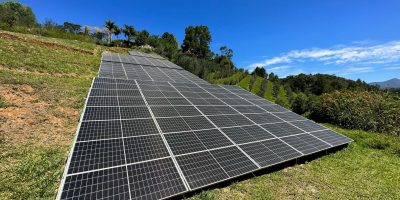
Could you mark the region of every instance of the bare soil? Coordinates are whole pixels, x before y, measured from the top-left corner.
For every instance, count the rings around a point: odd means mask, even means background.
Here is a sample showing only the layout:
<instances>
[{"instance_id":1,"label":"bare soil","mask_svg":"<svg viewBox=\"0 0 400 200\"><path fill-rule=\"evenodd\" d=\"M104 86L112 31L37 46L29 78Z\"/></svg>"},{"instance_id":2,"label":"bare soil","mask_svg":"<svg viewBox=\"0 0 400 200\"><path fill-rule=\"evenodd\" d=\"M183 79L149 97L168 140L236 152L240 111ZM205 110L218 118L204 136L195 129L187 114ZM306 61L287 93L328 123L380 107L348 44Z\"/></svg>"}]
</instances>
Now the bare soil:
<instances>
[{"instance_id":1,"label":"bare soil","mask_svg":"<svg viewBox=\"0 0 400 200\"><path fill-rule=\"evenodd\" d=\"M7 143L12 144L17 146L22 145L31 145L29 144L49 146L55 145L62 146L67 145L70 143L76 128L76 123L71 123L78 117L79 113L78 109L68 108L63 108L59 107L51 109L50 104L39 100L33 88L27 85L4 85L0 85L0 95L8 102L14 105L6 108L0 108L0 133Z\"/></svg>"}]
</instances>

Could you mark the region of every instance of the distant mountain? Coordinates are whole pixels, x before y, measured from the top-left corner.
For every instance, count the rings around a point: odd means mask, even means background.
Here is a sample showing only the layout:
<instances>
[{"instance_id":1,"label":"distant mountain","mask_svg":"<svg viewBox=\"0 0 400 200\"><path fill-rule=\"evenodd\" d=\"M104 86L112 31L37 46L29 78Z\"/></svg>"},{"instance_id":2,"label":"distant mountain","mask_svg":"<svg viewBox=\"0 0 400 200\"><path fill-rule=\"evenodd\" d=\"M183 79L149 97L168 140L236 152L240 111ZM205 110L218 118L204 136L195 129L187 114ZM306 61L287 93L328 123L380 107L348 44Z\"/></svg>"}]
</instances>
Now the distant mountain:
<instances>
[{"instance_id":1,"label":"distant mountain","mask_svg":"<svg viewBox=\"0 0 400 200\"><path fill-rule=\"evenodd\" d=\"M377 85L381 87L379 88L400 88L400 79L396 78L391 79L386 81L380 82L376 82L370 83L373 85Z\"/></svg>"}]
</instances>

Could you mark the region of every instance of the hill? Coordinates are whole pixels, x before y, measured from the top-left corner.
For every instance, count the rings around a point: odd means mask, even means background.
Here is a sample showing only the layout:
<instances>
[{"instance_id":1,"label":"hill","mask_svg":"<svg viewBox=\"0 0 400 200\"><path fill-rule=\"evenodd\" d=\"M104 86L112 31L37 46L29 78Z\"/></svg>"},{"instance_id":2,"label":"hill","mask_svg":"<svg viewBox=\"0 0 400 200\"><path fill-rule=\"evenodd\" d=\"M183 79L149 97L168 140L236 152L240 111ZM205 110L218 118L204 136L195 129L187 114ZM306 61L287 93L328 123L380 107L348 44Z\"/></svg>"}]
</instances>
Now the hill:
<instances>
[{"instance_id":1,"label":"hill","mask_svg":"<svg viewBox=\"0 0 400 200\"><path fill-rule=\"evenodd\" d=\"M91 79L98 71L101 53L105 51L125 52L129 49L102 46L96 44L63 39L58 39L0 31L0 111L0 199L54 199L65 163L68 151L72 142L86 95L90 86ZM276 172L239 182L223 188L206 191L192 197L193 199L248 198L268 199L313 198L324 198L333 199L350 197L359 198L377 198L394 199L400 195L399 183L400 142L398 137L360 131L351 131L330 126L337 131L355 140L348 148L342 151L305 164L297 165ZM254 92L268 96L274 96L274 90L279 91L275 96L282 98L279 94L281 89L270 82L278 84L277 80L268 80L244 76L240 72L221 81L230 81L235 84L241 82ZM254 89L262 84L260 90ZM352 188L344 191L343 188Z\"/></svg>"},{"instance_id":2,"label":"hill","mask_svg":"<svg viewBox=\"0 0 400 200\"><path fill-rule=\"evenodd\" d=\"M372 85L376 85L380 87L381 88L400 88L400 79L396 78L391 79L386 81L380 82L374 82L370 84Z\"/></svg>"}]
</instances>

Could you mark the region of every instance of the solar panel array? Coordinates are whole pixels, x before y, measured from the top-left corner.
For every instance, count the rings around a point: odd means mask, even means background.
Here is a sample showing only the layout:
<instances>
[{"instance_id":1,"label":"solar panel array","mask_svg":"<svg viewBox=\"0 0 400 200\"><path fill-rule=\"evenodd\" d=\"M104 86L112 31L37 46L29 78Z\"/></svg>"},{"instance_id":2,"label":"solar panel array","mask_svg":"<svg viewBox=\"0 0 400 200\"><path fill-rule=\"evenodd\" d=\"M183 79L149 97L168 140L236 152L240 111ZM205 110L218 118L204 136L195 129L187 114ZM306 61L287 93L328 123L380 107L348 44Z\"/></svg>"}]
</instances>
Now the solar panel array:
<instances>
[{"instance_id":1,"label":"solar panel array","mask_svg":"<svg viewBox=\"0 0 400 200\"><path fill-rule=\"evenodd\" d=\"M128 55L113 53L105 53L107 54L103 54L102 61L103 62L108 63L112 62L117 63L122 63L139 65L155 67L167 68L176 69L182 69L182 68L171 62L165 59L153 58L155 57L133 56Z\"/></svg>"},{"instance_id":2,"label":"solar panel array","mask_svg":"<svg viewBox=\"0 0 400 200\"><path fill-rule=\"evenodd\" d=\"M330 130L236 86L223 86L210 84L181 69L172 69L161 67L152 67L155 72L146 71L145 67L137 63L121 66L126 76L115 77L115 73L105 73L109 68L101 66L99 76L94 79L78 129L77 137L67 164L58 198L63 199L93 198L140 199L157 199L169 197L197 189L245 174L270 166L351 142L349 138ZM149 76L132 76L137 72L130 72L131 68ZM102 59L110 59L108 54ZM167 73L163 70L174 70ZM160 72L165 75L154 75ZM177 78L178 74L185 78Z\"/></svg>"}]
</instances>

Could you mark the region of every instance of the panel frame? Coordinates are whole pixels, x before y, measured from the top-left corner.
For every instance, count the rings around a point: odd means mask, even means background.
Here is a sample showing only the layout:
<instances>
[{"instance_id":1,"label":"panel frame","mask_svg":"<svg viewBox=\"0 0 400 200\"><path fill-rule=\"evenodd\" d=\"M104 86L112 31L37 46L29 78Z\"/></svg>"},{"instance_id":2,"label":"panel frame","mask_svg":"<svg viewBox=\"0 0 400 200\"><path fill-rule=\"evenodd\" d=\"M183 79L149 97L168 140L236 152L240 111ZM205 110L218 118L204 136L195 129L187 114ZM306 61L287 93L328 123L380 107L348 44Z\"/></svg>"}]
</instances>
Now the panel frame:
<instances>
[{"instance_id":1,"label":"panel frame","mask_svg":"<svg viewBox=\"0 0 400 200\"><path fill-rule=\"evenodd\" d=\"M75 144L76 144L80 128L83 121L84 114L86 109L88 100L90 95L90 91L92 90L95 78L93 78L92 81L89 91L86 98L83 110L82 109L81 114L79 122L75 135L71 149L69 153L68 154L67 162L64 168L64 171L61 179L61 183L58 189L56 199L61 199L62 192L64 187L68 172L71 162L74 149L75 149ZM130 196L129 196L130 198L132 197Z\"/></svg>"},{"instance_id":2,"label":"panel frame","mask_svg":"<svg viewBox=\"0 0 400 200\"><path fill-rule=\"evenodd\" d=\"M167 158L171 158L175 167L177 170L186 190L182 192L168 196L170 197L182 194L187 192L192 191L247 174L282 163L297 159L307 155L322 151L353 142L353 140L322 125L325 129L313 131L306 131L291 123L297 121L306 121L309 119L288 121L281 118L274 113L269 111L258 105L256 103L245 98L241 95L245 90L235 86L228 88L218 85L209 84L209 85L197 80L191 80L195 75L191 74L182 68L175 68L163 63L164 66L159 66L153 63L149 58L142 56L145 59L152 65L145 65L146 67L163 68L167 68L170 70L176 70L177 74L178 74L191 82L178 82L174 80L178 77L174 75L175 79L169 76L169 71L157 70L173 81L163 80L174 89L186 100L190 103L189 105L194 107L201 115L195 115L204 117L215 127L206 129L192 130L190 131L192 132L217 129L227 139L233 144L231 145L214 148L177 155L174 155L164 134L172 134L186 131L182 131L167 133L163 133L152 110L145 97L137 79L129 79L124 64L129 64L123 61L119 53L117 54L119 61L104 60L111 63L121 63L124 74L126 79L105 77L100 76L101 68L103 61L104 53L102 55L100 66L98 72L98 76L92 79L91 85L85 101L84 107L82 111L71 149L68 155L67 161L57 194L57 199L60 199L63 192L66 179L69 176L103 170L113 168L126 166L127 180L129 192L129 197L132 198L129 180L128 165L133 165L139 163L148 162ZM96 78L102 78L118 80L131 80L135 82L145 105L139 107L145 107L150 113L150 117L144 119L152 119L159 133L150 134L153 135L160 135L164 144L168 150L169 156L136 162L131 163L127 163L127 157L124 142L125 138L147 136L149 135L131 136L125 137L122 124L121 113L121 108L117 91L116 94L118 106L119 119L93 120L85 120L88 121L119 121L121 127L123 146L124 152L125 164L121 165L75 173L68 174L68 172L76 143L85 142L89 141L78 141L79 133L82 125L89 98L95 82ZM261 166L243 150L240 146L224 133L223 129L215 124L207 117L213 115L205 115L197 106L227 106L254 124L247 125L241 125L229 127L229 128L238 127L257 126L275 137L239 144L242 145L259 142L263 145L262 141L272 140L277 139L302 155L281 161L267 166ZM278 137L267 130L259 124L249 118L243 113L238 111L234 106L239 106L222 102L227 105L195 105L176 88L172 83L189 83L193 84L215 98L221 101L221 98L215 96L214 92L219 94L231 94L238 98L225 98L228 99L239 99L248 103L248 106L254 106L279 119L299 129L304 132L280 137ZM194 188L191 188L183 173L179 164L176 159L176 157L203 152L207 151L224 171L228 177L228 178ZM230 176L214 156L211 152L220 149L231 148L235 147L249 159L257 168L253 170L233 176ZM307 134L328 145L329 147L306 155L280 138L284 138L293 136ZM310 133L324 131L327 130L332 131L349 139L351 141L337 145L332 145ZM143 64L137 64L149 77L151 81L155 81L151 75L144 69ZM115 138L110 138L106 139L88 140L91 141L117 139ZM235 93L230 90L240 91L244 91L240 93ZM214 93L212 93L207 89L205 89L206 85ZM195 133L195 135L205 147L208 147L199 139ZM129 55L134 59L137 61L134 55ZM222 92L219 88L227 92L225 93L220 93ZM217 114L214 116L225 115L226 114ZM125 61L129 61L129 58L124 58ZM92 107L103 107L101 106L89 106ZM157 58L149 57L156 60ZM255 95L250 93L247 95ZM116 92L118 87L115 88ZM280 122L270 123L273 124ZM118 84L116 81L114 84ZM184 86L189 88L189 86ZM107 107L111 106L103 106Z\"/></svg>"},{"instance_id":3,"label":"panel frame","mask_svg":"<svg viewBox=\"0 0 400 200\"><path fill-rule=\"evenodd\" d=\"M210 123L217 129L232 143L249 159L259 168L261 168L260 167L257 162L256 162L245 152L232 140L221 130L221 128L215 125L214 122L213 122L195 105L184 96L182 95L180 91L178 91L175 87L175 86L170 83L169 83L172 87L176 89L184 98L191 103L191 105L195 107ZM196 86L201 88L203 89L205 88L200 87L196 82L195 84ZM207 91L207 93L212 94ZM216 160L215 157L214 159Z\"/></svg>"}]
</instances>

